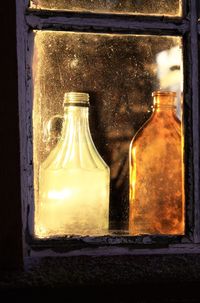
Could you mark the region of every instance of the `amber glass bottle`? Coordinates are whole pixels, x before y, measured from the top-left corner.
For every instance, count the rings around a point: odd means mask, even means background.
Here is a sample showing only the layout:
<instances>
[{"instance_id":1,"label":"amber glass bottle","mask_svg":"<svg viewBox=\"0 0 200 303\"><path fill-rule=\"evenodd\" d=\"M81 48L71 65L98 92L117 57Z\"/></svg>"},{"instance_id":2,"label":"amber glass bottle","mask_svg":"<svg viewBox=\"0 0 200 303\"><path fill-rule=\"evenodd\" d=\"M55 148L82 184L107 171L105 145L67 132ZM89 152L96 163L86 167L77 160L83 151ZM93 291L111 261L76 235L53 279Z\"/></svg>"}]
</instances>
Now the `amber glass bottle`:
<instances>
[{"instance_id":1,"label":"amber glass bottle","mask_svg":"<svg viewBox=\"0 0 200 303\"><path fill-rule=\"evenodd\" d=\"M152 94L154 98L152 116L138 132L133 139L130 145L130 189L129 230L130 234L137 235L141 234L179 235L184 234L184 202L183 179L183 161L182 152L183 140L180 121L175 117L175 104L176 92L171 92L157 91Z\"/></svg>"}]
</instances>

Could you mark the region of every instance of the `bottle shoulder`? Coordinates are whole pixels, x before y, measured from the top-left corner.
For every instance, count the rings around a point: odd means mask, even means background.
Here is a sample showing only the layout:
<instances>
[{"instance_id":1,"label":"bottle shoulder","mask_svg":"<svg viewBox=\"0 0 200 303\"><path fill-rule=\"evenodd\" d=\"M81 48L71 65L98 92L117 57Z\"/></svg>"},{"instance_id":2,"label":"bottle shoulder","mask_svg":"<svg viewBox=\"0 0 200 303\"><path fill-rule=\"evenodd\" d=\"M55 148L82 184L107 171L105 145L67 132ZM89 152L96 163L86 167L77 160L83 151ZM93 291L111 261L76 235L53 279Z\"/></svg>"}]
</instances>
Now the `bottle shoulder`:
<instances>
[{"instance_id":1,"label":"bottle shoulder","mask_svg":"<svg viewBox=\"0 0 200 303\"><path fill-rule=\"evenodd\" d=\"M142 126L136 133L131 142L131 147L138 144L145 142L149 142L150 143L155 141L156 140L166 141L168 140L175 141L179 141L181 138L181 123L175 115L165 115L165 113L161 114L157 114L153 113L153 114Z\"/></svg>"},{"instance_id":2,"label":"bottle shoulder","mask_svg":"<svg viewBox=\"0 0 200 303\"><path fill-rule=\"evenodd\" d=\"M75 141L77 140L68 140L62 138L57 144L44 161L41 166L42 169L57 170L61 169L65 169L74 170L79 169L87 171L92 171L97 170L110 172L109 166L105 162L98 152L92 140L85 140L85 142L80 142L81 140Z\"/></svg>"},{"instance_id":3,"label":"bottle shoulder","mask_svg":"<svg viewBox=\"0 0 200 303\"><path fill-rule=\"evenodd\" d=\"M136 132L131 141L130 147L131 146L135 143L134 142L139 140L143 135L146 131L146 128L148 133L149 129L150 128L148 128L151 121L152 121L153 117L154 114L152 112L152 114L143 124Z\"/></svg>"}]
</instances>

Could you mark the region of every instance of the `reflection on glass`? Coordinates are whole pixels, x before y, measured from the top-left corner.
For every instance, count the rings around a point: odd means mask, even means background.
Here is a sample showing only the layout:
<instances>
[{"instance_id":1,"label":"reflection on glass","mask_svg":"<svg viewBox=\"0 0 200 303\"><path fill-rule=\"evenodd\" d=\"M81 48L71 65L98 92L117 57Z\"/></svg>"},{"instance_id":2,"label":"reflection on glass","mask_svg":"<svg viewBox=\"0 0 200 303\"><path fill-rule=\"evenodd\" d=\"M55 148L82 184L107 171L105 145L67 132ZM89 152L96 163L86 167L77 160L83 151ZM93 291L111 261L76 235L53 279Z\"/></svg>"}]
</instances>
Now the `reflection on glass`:
<instances>
[{"instance_id":1,"label":"reflection on glass","mask_svg":"<svg viewBox=\"0 0 200 303\"><path fill-rule=\"evenodd\" d=\"M35 235L40 238L56 236L64 236L67 234L86 235L108 234L109 200L109 183L110 177L109 169L97 151L92 140L88 123L89 107L89 95L86 93L75 92L65 93L64 102L64 118L62 135L58 143L51 151L45 161L40 165L39 180L39 200L36 208L35 225Z\"/></svg>"},{"instance_id":2,"label":"reflection on glass","mask_svg":"<svg viewBox=\"0 0 200 303\"><path fill-rule=\"evenodd\" d=\"M52 116L45 124L44 122L43 135L44 135L43 139L45 143L46 147L46 148L49 152L55 147L59 140L60 140L62 131L64 117L60 115L54 115L56 116Z\"/></svg>"},{"instance_id":3,"label":"reflection on glass","mask_svg":"<svg viewBox=\"0 0 200 303\"><path fill-rule=\"evenodd\" d=\"M101 13L136 14L147 14L160 15L177 16L181 15L182 0L150 0L133 0L135 1L127 0L49 0L32 0L30 8L39 9L62 10L71 11L90 12Z\"/></svg>"},{"instance_id":4,"label":"reflection on glass","mask_svg":"<svg viewBox=\"0 0 200 303\"><path fill-rule=\"evenodd\" d=\"M130 234L136 235L143 234L149 234L182 235L184 232L184 195L182 192L183 185L182 156L182 137L181 124L175 114L175 102L176 92L157 91L153 93L154 99L153 112L150 118L134 137L130 146L130 199L129 228Z\"/></svg>"},{"instance_id":5,"label":"reflection on glass","mask_svg":"<svg viewBox=\"0 0 200 303\"><path fill-rule=\"evenodd\" d=\"M159 80L160 85L160 89L167 91L175 91L177 96L176 101L176 114L179 120L181 120L181 104L182 100L183 84L183 79L182 52L179 46L176 46L169 49L162 51L156 55L157 71L157 76Z\"/></svg>"},{"instance_id":6,"label":"reflection on glass","mask_svg":"<svg viewBox=\"0 0 200 303\"><path fill-rule=\"evenodd\" d=\"M133 136L151 115L152 111L152 91L162 88L175 85L177 90L181 91L182 71L180 66L181 62L181 37L121 35L43 31L34 31L33 73L33 129L35 200L36 206L38 201L39 167L43 161L47 158L50 150L45 139L44 129L50 119L56 115L63 115L63 108L62 104L63 96L66 91L78 91L87 92L91 95L90 118L90 127L95 145L98 151L110 168L111 177L110 196L110 231L128 230L129 202L129 146ZM168 56L175 57L174 61L169 59L165 75L161 73L162 60L163 52Z\"/></svg>"}]
</instances>

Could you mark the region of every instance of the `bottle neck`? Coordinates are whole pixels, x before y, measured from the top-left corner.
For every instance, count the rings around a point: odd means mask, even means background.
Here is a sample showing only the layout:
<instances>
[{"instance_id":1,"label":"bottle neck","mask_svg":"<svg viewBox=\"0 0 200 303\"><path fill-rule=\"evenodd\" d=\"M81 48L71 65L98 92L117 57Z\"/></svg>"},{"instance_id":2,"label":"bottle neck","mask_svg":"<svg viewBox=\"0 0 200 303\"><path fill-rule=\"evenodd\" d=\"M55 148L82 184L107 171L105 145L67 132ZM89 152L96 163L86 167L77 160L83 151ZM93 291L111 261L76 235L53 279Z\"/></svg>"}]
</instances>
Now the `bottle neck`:
<instances>
[{"instance_id":1,"label":"bottle neck","mask_svg":"<svg viewBox=\"0 0 200 303\"><path fill-rule=\"evenodd\" d=\"M160 113L158 112L163 112L174 113L175 111L176 106L175 105L175 97L170 95L166 95L162 96L159 95L155 96L154 95L153 103L153 107L154 111Z\"/></svg>"},{"instance_id":2,"label":"bottle neck","mask_svg":"<svg viewBox=\"0 0 200 303\"><path fill-rule=\"evenodd\" d=\"M78 131L80 135L80 133L84 133L85 131L89 131L89 110L88 106L79 106L69 105L64 107L64 121L65 119L64 126L62 136L64 138L67 130L69 131L69 129L71 133L75 133Z\"/></svg>"}]
</instances>

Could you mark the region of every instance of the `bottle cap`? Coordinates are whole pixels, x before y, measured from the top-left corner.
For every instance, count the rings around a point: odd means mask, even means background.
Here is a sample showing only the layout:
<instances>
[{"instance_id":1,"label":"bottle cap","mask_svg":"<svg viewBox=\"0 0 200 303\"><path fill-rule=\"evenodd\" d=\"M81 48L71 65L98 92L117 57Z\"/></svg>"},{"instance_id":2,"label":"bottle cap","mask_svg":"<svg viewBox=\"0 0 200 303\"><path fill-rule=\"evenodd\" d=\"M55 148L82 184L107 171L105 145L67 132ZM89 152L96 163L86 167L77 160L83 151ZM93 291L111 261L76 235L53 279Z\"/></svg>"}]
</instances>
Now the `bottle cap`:
<instances>
[{"instance_id":1,"label":"bottle cap","mask_svg":"<svg viewBox=\"0 0 200 303\"><path fill-rule=\"evenodd\" d=\"M64 106L71 105L78 105L76 106L80 105L84 106L85 104L85 106L89 105L89 95L88 93L78 92L68 92L64 94Z\"/></svg>"}]
</instances>

